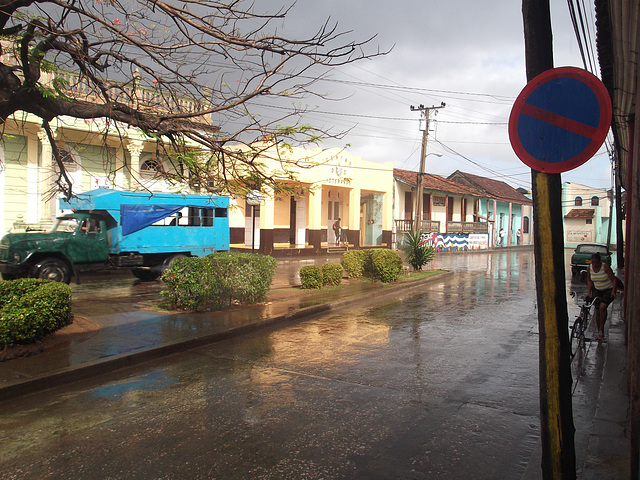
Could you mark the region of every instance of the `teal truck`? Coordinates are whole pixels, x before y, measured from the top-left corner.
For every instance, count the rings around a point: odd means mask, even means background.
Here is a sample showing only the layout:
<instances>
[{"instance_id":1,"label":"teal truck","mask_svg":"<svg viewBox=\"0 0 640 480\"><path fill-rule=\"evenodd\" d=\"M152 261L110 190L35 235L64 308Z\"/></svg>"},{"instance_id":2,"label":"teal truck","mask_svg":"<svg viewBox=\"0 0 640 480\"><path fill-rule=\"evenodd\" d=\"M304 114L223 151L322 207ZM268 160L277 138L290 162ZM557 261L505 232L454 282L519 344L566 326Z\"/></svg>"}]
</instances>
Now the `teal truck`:
<instances>
[{"instance_id":1,"label":"teal truck","mask_svg":"<svg viewBox=\"0 0 640 480\"><path fill-rule=\"evenodd\" d=\"M68 201L60 201L60 210L70 212L58 217L50 232L8 233L0 241L0 272L4 280L25 277L48 279L67 283L81 271L109 268L131 268L134 275L142 280L155 280L177 257L202 256L215 252L229 250L228 197L169 194L153 194L145 192L127 192L105 189L97 189L77 196Z\"/></svg>"},{"instance_id":2,"label":"teal truck","mask_svg":"<svg viewBox=\"0 0 640 480\"><path fill-rule=\"evenodd\" d=\"M604 262L611 266L611 253L606 245L590 243L578 244L575 249L570 259L572 275L575 276L581 274L586 274L588 267L591 262L592 254L599 253L603 262Z\"/></svg>"}]
</instances>

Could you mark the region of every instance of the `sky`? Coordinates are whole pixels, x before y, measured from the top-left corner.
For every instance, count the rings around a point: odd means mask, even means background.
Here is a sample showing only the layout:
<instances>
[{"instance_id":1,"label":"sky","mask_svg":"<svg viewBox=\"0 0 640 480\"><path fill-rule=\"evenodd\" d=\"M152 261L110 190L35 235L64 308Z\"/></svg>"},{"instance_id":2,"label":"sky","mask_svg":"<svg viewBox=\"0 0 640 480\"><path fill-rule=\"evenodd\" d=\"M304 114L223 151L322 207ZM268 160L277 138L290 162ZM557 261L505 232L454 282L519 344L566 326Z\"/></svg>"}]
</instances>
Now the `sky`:
<instances>
[{"instance_id":1,"label":"sky","mask_svg":"<svg viewBox=\"0 0 640 480\"><path fill-rule=\"evenodd\" d=\"M421 151L420 111L411 111L410 107L447 105L433 113L427 147L426 172L446 176L457 170L502 180L515 187L531 188L531 170L518 159L511 146L508 135L508 118L516 97L526 84L525 59L521 2L513 0L398 0L394 2L379 0L298 0L280 27L285 31L299 36L312 33L328 18L338 23L338 29L349 33L348 38L358 40L376 36L368 46L368 53L392 49L385 55L333 69L327 79L317 82L315 89L334 100L307 99L314 112L306 114L304 120L314 126L349 132L340 140L327 140L322 147L348 146L349 152L371 162L392 162L394 167L418 171ZM551 0L555 66L584 66L565 0ZM611 168L607 150L604 145L593 158L580 167L562 174L562 180L598 188L611 188ZM594 11L590 10L584 13L590 19L588 33L595 53ZM593 9L592 2L581 2L587 9ZM597 67L592 73L600 75Z\"/></svg>"}]
</instances>

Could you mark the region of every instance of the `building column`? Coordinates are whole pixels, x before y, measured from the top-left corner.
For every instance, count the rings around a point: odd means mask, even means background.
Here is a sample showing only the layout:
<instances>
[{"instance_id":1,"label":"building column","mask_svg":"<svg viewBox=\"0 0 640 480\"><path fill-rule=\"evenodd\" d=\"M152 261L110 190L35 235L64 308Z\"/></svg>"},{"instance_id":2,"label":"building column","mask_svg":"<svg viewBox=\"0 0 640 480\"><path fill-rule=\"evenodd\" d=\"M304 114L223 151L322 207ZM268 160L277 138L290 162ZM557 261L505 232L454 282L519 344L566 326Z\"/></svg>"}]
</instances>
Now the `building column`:
<instances>
[{"instance_id":1,"label":"building column","mask_svg":"<svg viewBox=\"0 0 640 480\"><path fill-rule=\"evenodd\" d=\"M125 156L123 147L120 144L115 150L114 169L115 171L113 183L113 188L119 190L125 190L124 179L124 174Z\"/></svg>"},{"instance_id":2,"label":"building column","mask_svg":"<svg viewBox=\"0 0 640 480\"><path fill-rule=\"evenodd\" d=\"M495 234L499 234L499 231L502 226L499 223L499 219L497 211L497 200L493 198L493 208L494 228L494 233L495 231L494 238L495 241ZM495 247L495 242L494 245Z\"/></svg>"},{"instance_id":3,"label":"building column","mask_svg":"<svg viewBox=\"0 0 640 480\"><path fill-rule=\"evenodd\" d=\"M38 167L38 139L28 135L27 140L27 180L26 217L24 221L29 224L34 224L38 223L41 217L43 206L41 198L39 175L40 171Z\"/></svg>"},{"instance_id":4,"label":"building column","mask_svg":"<svg viewBox=\"0 0 640 480\"><path fill-rule=\"evenodd\" d=\"M507 246L511 246L512 244L513 229L513 225L512 218L513 220L512 210L512 206L513 206L512 202L509 202L508 224L508 228L507 232L508 232Z\"/></svg>"},{"instance_id":5,"label":"building column","mask_svg":"<svg viewBox=\"0 0 640 480\"><path fill-rule=\"evenodd\" d=\"M390 197L388 193L382 193L383 197L383 204L382 233L382 243L386 244L387 248L392 248L393 238L392 232L393 222L392 210L391 201Z\"/></svg>"},{"instance_id":6,"label":"building column","mask_svg":"<svg viewBox=\"0 0 640 480\"><path fill-rule=\"evenodd\" d=\"M139 141L132 141L127 145L127 149L130 154L130 174L131 176L129 188L133 191L138 190L140 183L140 156L142 152L143 148L143 142Z\"/></svg>"},{"instance_id":7,"label":"building column","mask_svg":"<svg viewBox=\"0 0 640 480\"><path fill-rule=\"evenodd\" d=\"M347 240L349 244L353 244L356 248L360 248L360 234L361 236L360 227L360 208L361 190L358 188L354 188L349 191L348 200L349 224L348 236Z\"/></svg>"},{"instance_id":8,"label":"building column","mask_svg":"<svg viewBox=\"0 0 640 480\"><path fill-rule=\"evenodd\" d=\"M39 185L41 198L47 198L42 203L41 216L39 221L46 223L52 221L55 217L57 210L55 203L57 200L57 195L49 195L54 188L54 184L53 180L55 176L55 172L53 168L53 158L52 147L46 132L44 129L39 129L37 133L38 138L41 144L41 164ZM55 135L55 127L51 126L52 131Z\"/></svg>"},{"instance_id":9,"label":"building column","mask_svg":"<svg viewBox=\"0 0 640 480\"><path fill-rule=\"evenodd\" d=\"M314 249L316 253L320 253L321 249L322 227L322 203L323 189L321 185L318 185L316 189L310 190L309 195L309 243Z\"/></svg>"},{"instance_id":10,"label":"building column","mask_svg":"<svg viewBox=\"0 0 640 480\"><path fill-rule=\"evenodd\" d=\"M265 188L266 191L263 194L263 200L260 206L260 226L260 241L259 252L265 255L272 255L274 248L274 227L275 205L275 198L273 190L269 188Z\"/></svg>"}]
</instances>

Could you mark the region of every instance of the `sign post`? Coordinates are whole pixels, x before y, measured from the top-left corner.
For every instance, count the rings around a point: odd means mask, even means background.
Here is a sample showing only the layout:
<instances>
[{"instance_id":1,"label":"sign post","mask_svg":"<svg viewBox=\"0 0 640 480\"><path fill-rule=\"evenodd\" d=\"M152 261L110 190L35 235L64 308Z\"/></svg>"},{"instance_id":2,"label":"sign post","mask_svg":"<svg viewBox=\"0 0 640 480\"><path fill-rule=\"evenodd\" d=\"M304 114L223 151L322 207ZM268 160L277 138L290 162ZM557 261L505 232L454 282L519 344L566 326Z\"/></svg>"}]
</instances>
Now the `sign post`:
<instances>
[{"instance_id":1,"label":"sign post","mask_svg":"<svg viewBox=\"0 0 640 480\"><path fill-rule=\"evenodd\" d=\"M591 73L572 67L563 67L544 71L530 80L516 100L509 119L509 137L515 152L520 159L532 169L532 186L534 206L534 243L539 332L539 363L543 479L575 479L575 455L568 325L564 261L564 239L562 216L562 183L560 173L581 165L595 154L606 137L611 122L611 103L604 85ZM540 59L527 50L527 67L544 65L552 57ZM538 3L523 1L523 12L529 12L528 7L536 7ZM525 43L527 43L527 17L525 13Z\"/></svg>"}]
</instances>

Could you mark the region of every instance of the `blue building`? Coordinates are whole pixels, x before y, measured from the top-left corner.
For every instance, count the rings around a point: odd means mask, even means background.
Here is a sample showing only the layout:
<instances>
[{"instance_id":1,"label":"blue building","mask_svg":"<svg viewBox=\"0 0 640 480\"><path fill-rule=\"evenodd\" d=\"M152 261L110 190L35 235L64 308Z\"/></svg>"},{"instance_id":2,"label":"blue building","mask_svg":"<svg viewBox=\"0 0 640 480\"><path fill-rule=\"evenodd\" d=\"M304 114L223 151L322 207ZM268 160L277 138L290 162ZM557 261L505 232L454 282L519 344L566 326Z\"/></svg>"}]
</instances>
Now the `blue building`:
<instances>
[{"instance_id":1,"label":"blue building","mask_svg":"<svg viewBox=\"0 0 640 480\"><path fill-rule=\"evenodd\" d=\"M532 200L505 182L463 172L458 170L447 178L482 192L483 200L479 203L478 216L491 224L491 238L496 246L528 245L532 243ZM501 230L505 235L500 235Z\"/></svg>"}]
</instances>

